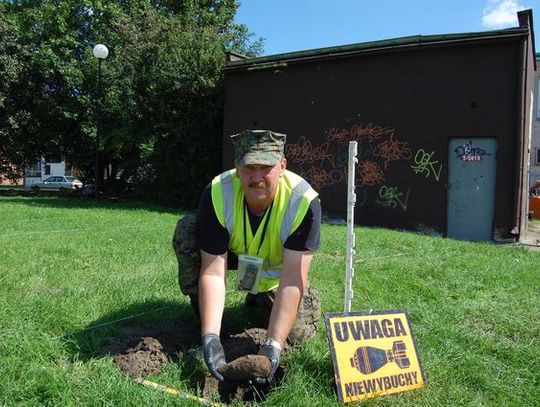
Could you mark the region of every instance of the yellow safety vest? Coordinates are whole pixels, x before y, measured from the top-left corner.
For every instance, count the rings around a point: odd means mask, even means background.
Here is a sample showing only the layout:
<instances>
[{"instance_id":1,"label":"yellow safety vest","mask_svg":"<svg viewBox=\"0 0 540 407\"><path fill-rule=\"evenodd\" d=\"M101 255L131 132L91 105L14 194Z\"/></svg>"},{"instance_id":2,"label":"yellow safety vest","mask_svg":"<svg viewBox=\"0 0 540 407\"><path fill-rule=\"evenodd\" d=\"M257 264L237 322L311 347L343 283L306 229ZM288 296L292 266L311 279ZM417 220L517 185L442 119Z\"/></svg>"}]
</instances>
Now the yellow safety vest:
<instances>
[{"instance_id":1,"label":"yellow safety vest","mask_svg":"<svg viewBox=\"0 0 540 407\"><path fill-rule=\"evenodd\" d=\"M240 180L234 168L215 177L212 182L211 193L214 210L221 225L227 229L230 236L228 249L237 255L246 254L260 257L264 259L261 276L257 290L263 292L270 291L278 286L283 264L283 246L288 237L296 230L301 223L309 208L311 201L318 196L317 192L300 176L290 171L286 170L279 181L263 242L260 241L264 223L265 225L269 210L264 216L257 231L253 233L250 226L249 217L245 215L244 195ZM246 230L247 243L245 241L244 230ZM245 218L247 221L244 229L244 222ZM247 244L247 253L244 252Z\"/></svg>"}]
</instances>

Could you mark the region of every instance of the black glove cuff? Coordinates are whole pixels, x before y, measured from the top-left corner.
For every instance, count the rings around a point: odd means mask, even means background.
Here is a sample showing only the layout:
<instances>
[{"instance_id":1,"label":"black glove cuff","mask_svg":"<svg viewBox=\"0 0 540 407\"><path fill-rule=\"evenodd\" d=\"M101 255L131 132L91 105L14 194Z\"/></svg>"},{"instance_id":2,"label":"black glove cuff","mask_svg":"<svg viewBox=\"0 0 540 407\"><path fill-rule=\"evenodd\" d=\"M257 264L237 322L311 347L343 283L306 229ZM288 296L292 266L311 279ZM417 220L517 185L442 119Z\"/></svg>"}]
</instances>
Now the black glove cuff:
<instances>
[{"instance_id":1,"label":"black glove cuff","mask_svg":"<svg viewBox=\"0 0 540 407\"><path fill-rule=\"evenodd\" d=\"M219 341L219 337L217 334L213 333L208 333L201 336L201 341L203 345L205 345L209 343L212 339L217 338Z\"/></svg>"},{"instance_id":2,"label":"black glove cuff","mask_svg":"<svg viewBox=\"0 0 540 407\"><path fill-rule=\"evenodd\" d=\"M281 345L278 341L271 339L267 339L263 344L263 346L270 346L280 351L282 350L282 346Z\"/></svg>"}]
</instances>

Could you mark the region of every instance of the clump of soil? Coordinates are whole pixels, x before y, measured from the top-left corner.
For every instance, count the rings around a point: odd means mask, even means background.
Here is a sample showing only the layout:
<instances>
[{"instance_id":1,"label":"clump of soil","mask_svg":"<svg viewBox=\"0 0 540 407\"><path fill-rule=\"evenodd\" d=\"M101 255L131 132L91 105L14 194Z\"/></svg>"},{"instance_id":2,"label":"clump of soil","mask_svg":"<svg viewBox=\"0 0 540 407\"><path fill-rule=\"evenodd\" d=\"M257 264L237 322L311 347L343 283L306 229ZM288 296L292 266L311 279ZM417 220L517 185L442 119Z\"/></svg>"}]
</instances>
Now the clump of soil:
<instances>
[{"instance_id":1,"label":"clump of soil","mask_svg":"<svg viewBox=\"0 0 540 407\"><path fill-rule=\"evenodd\" d=\"M196 389L206 398L211 399L218 395L220 400L226 403L243 401L262 400L272 387L270 384L260 385L256 385L250 384L247 380L239 381L226 377L226 381L220 382L210 375L193 375L191 379L192 386ZM244 360L246 355L255 356L266 339L266 330L259 328L252 328L238 334L230 336L222 340L222 342L228 364L239 359ZM274 377L274 383L279 383L284 374L284 368L280 365ZM242 367L242 371L249 371L253 368L248 365ZM285 352L289 350L289 347L284 347Z\"/></svg>"},{"instance_id":2,"label":"clump of soil","mask_svg":"<svg viewBox=\"0 0 540 407\"><path fill-rule=\"evenodd\" d=\"M268 357L259 355L247 355L236 359L218 369L219 373L223 375L226 380L247 381L256 378L263 378L268 376L271 371L271 362Z\"/></svg>"},{"instance_id":3,"label":"clump of soil","mask_svg":"<svg viewBox=\"0 0 540 407\"><path fill-rule=\"evenodd\" d=\"M190 354L202 352L193 349L200 346L199 327L194 323L164 323L125 328L122 337L109 338L102 350L101 355L113 355L113 361L119 369L134 378L139 378L152 374L158 374L166 363L184 360L189 350ZM253 385L247 381L254 377L266 377L271 368L269 358L256 355L266 338L266 329L252 328L240 333L222 338L222 342L226 356L227 364L224 382L220 382L202 369L185 369L194 393L198 392L208 399L218 399L225 403L247 401L263 398L270 391L271 385ZM279 366L274 379L274 383L279 382L283 374L283 367ZM287 346L283 351L288 351Z\"/></svg>"},{"instance_id":4,"label":"clump of soil","mask_svg":"<svg viewBox=\"0 0 540 407\"><path fill-rule=\"evenodd\" d=\"M167 362L167 357L163 350L163 347L157 339L150 337L144 337L135 347L127 349L126 352L116 355L113 359L115 364L123 371L134 378L138 378L151 374L158 374L161 370L162 366Z\"/></svg>"}]
</instances>

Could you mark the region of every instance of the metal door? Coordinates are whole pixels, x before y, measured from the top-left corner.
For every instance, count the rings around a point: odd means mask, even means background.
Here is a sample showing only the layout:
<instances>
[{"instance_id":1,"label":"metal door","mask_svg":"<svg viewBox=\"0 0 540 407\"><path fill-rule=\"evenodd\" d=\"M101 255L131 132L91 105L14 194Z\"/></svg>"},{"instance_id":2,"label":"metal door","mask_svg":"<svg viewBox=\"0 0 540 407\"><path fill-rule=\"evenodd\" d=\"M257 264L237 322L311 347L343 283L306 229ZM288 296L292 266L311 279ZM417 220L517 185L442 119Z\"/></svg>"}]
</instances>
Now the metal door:
<instances>
[{"instance_id":1,"label":"metal door","mask_svg":"<svg viewBox=\"0 0 540 407\"><path fill-rule=\"evenodd\" d=\"M492 240L493 236L493 226L495 199L495 190L497 147L496 140L492 138L455 138L450 140L449 149L448 195L447 204L447 236L453 238L476 241Z\"/></svg>"}]
</instances>

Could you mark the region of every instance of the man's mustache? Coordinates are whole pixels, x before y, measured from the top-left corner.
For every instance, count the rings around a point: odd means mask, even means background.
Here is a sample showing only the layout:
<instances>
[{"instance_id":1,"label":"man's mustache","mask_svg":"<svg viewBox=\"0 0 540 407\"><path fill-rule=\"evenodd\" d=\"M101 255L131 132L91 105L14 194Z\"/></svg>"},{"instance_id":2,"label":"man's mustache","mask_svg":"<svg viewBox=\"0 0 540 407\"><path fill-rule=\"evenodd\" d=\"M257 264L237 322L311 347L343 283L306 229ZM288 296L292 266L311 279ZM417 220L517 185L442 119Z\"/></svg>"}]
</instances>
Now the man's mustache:
<instances>
[{"instance_id":1,"label":"man's mustache","mask_svg":"<svg viewBox=\"0 0 540 407\"><path fill-rule=\"evenodd\" d=\"M253 182L249 184L249 187L252 188L264 188L265 186L265 185L264 181L260 181L258 182Z\"/></svg>"}]
</instances>

